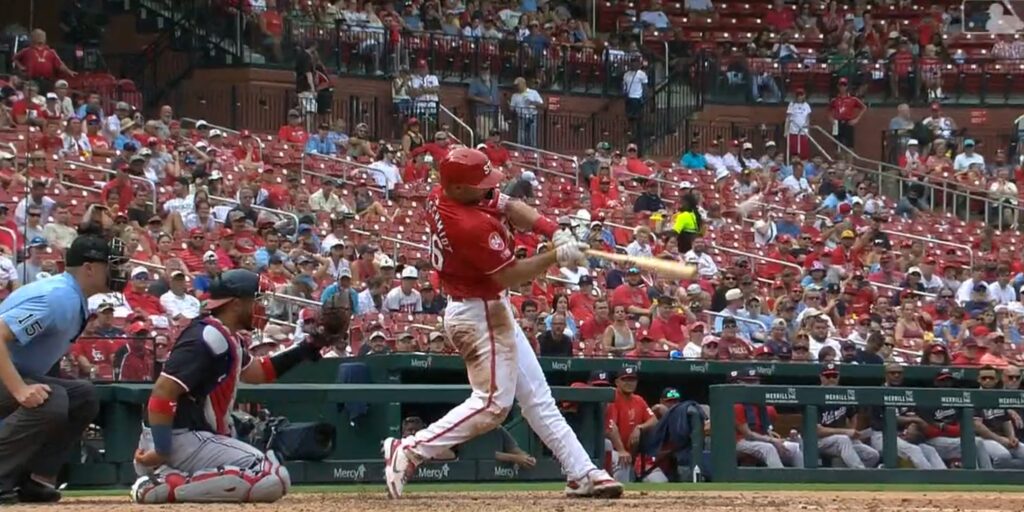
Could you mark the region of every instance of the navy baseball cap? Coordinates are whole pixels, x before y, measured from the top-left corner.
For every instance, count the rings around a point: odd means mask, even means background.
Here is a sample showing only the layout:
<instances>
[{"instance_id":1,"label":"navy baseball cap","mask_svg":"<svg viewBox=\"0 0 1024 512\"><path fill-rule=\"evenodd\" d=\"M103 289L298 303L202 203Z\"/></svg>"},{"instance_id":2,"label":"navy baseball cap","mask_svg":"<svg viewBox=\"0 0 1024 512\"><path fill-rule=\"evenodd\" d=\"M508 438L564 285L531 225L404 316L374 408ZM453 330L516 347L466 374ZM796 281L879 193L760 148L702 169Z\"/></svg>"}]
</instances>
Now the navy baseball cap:
<instances>
[{"instance_id":1,"label":"navy baseball cap","mask_svg":"<svg viewBox=\"0 0 1024 512\"><path fill-rule=\"evenodd\" d=\"M820 371L820 375L825 376L839 376L839 366L833 363L828 363L823 365Z\"/></svg>"},{"instance_id":2,"label":"navy baseball cap","mask_svg":"<svg viewBox=\"0 0 1024 512\"><path fill-rule=\"evenodd\" d=\"M611 381L609 372L602 370L597 370L590 373L588 381L589 386L611 386Z\"/></svg>"},{"instance_id":3,"label":"navy baseball cap","mask_svg":"<svg viewBox=\"0 0 1024 512\"><path fill-rule=\"evenodd\" d=\"M936 381L951 379L955 378L954 377L950 369L946 368L942 368L936 375L934 379Z\"/></svg>"},{"instance_id":4,"label":"navy baseball cap","mask_svg":"<svg viewBox=\"0 0 1024 512\"><path fill-rule=\"evenodd\" d=\"M621 369L617 374L615 379L626 378L630 378L634 379L638 378L638 369L633 366L628 366Z\"/></svg>"},{"instance_id":5,"label":"navy baseball cap","mask_svg":"<svg viewBox=\"0 0 1024 512\"><path fill-rule=\"evenodd\" d=\"M260 291L260 275L245 269L234 269L225 272L211 279L209 286L209 298L206 303L206 309L213 310L235 299L245 299L256 298Z\"/></svg>"},{"instance_id":6,"label":"navy baseball cap","mask_svg":"<svg viewBox=\"0 0 1024 512\"><path fill-rule=\"evenodd\" d=\"M29 245L32 247L44 247L48 246L47 240L45 238L38 236L31 238Z\"/></svg>"}]
</instances>

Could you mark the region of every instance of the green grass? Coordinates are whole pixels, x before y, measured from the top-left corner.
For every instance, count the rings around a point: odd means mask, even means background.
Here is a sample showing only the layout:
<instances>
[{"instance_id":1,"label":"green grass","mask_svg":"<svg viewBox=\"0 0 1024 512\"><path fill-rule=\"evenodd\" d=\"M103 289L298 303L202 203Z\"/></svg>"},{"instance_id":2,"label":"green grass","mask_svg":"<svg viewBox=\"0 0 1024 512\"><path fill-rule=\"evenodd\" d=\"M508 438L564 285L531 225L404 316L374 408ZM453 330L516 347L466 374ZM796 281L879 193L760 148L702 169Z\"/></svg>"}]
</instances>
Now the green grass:
<instances>
[{"instance_id":1,"label":"green grass","mask_svg":"<svg viewBox=\"0 0 1024 512\"><path fill-rule=\"evenodd\" d=\"M918 484L813 484L791 483L712 483L690 484L656 484L636 483L627 485L627 491L722 491L777 491L870 492L1024 492L1024 486L1012 485L940 485ZM538 483L456 483L449 484L413 483L407 487L407 492L496 492L541 491L560 492L564 486L559 483L542 482ZM384 493L383 484L366 484L362 485L304 485L293 487L293 493ZM94 490L75 490L64 492L69 497L92 497L127 496L127 489L98 489Z\"/></svg>"}]
</instances>

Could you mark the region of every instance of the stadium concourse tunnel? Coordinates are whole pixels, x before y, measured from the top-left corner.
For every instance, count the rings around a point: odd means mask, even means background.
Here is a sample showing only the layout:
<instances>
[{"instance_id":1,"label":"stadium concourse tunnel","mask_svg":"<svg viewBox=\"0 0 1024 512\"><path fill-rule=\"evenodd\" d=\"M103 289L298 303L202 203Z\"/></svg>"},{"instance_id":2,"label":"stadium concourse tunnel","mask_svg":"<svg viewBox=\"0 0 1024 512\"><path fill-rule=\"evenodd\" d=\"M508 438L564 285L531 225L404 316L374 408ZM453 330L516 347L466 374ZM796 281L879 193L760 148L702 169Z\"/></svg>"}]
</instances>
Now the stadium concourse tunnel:
<instances>
[{"instance_id":1,"label":"stadium concourse tunnel","mask_svg":"<svg viewBox=\"0 0 1024 512\"><path fill-rule=\"evenodd\" d=\"M753 366L764 386L723 385L731 372L746 366L741 363L689 361L561 358L540 358L557 402L576 402L579 408L567 417L591 456L600 463L604 455L604 405L614 397L608 388L567 387L597 370L615 371L629 365L641 368L639 394L656 397L665 386L680 389L683 399L711 404L711 424L730 427L710 429L710 444L698 429L691 437L692 460L702 460L702 477L718 481L884 482L967 482L1006 483L1022 481L1024 472L1011 470L923 471L901 468L892 445L883 450L883 469L857 470L828 468L818 458L814 422L817 407L842 402L847 405L906 406L908 398L917 406L954 405L966 419L977 408L1023 406L1023 391L903 388L896 392L880 387L883 366L845 365L842 385L855 387L823 388L806 384L816 384L820 367L816 364L764 363ZM409 354L363 358L370 384L335 384L339 362L326 360L296 370L277 384L240 388L239 404L256 404L293 422L324 422L335 426L336 437L331 454L321 461L288 461L295 483L346 483L383 481L383 465L378 451L381 438L399 434L404 418L416 414L428 420L469 394L460 357ZM68 482L75 488L129 485L135 478L131 461L140 429L142 406L149 397L150 384L114 382L98 385L103 406L96 423L102 427L102 439L87 441L98 445L98 455L87 463L71 463ZM458 448L458 459L422 465L416 479L427 481L557 481L563 478L559 466L515 411L505 426L523 450L538 458L537 466L527 469L496 461L494 454L502 445L501 436L493 432ZM733 424L733 403L773 405L780 411L775 427L778 432L799 431L804 445L805 469L772 469L738 466ZM906 367L907 386L925 386L932 382L939 367ZM960 368L953 370L954 377L963 382L975 381L977 369ZM964 442L964 468L972 467L974 443ZM346 405L356 402L366 403L366 410L353 419ZM895 429L895 414L890 408L887 429ZM966 442L974 437L969 425L961 432ZM683 480L692 475L687 467L679 472Z\"/></svg>"}]
</instances>

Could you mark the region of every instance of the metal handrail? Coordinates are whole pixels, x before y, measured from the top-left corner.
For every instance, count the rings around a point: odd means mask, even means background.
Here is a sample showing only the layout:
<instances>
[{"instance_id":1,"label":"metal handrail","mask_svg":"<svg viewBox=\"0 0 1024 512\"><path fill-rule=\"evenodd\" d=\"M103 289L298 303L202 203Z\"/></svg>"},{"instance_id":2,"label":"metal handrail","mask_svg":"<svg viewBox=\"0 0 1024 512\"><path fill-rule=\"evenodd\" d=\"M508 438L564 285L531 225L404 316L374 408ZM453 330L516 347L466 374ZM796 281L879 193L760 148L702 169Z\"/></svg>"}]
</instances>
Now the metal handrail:
<instances>
[{"instance_id":1,"label":"metal handrail","mask_svg":"<svg viewBox=\"0 0 1024 512\"><path fill-rule=\"evenodd\" d=\"M402 245L406 245L420 249L428 250L431 248L427 245L421 244L414 242L406 240L391 237L383 235L379 235L381 239ZM363 230L353 228L349 230L354 233L366 236L371 235L371 233Z\"/></svg>"},{"instance_id":2,"label":"metal handrail","mask_svg":"<svg viewBox=\"0 0 1024 512\"><path fill-rule=\"evenodd\" d=\"M470 126L439 102L437 104L439 111L447 114L459 125L465 129L469 134L469 144L462 143L468 147L474 147L475 143L475 135L474 131Z\"/></svg>"},{"instance_id":3,"label":"metal handrail","mask_svg":"<svg viewBox=\"0 0 1024 512\"><path fill-rule=\"evenodd\" d=\"M253 204L251 208L261 211L265 211L280 216L286 216L294 219L296 231L300 223L299 222L299 218L297 214L291 212L269 208ZM208 199L237 205L241 203L233 199L217 196L210 195Z\"/></svg>"},{"instance_id":4,"label":"metal handrail","mask_svg":"<svg viewBox=\"0 0 1024 512\"><path fill-rule=\"evenodd\" d=\"M108 174L112 174L116 176L117 171L90 164L79 162L70 162L64 161L65 165L71 170L75 170L75 168L79 166L91 170ZM136 176L129 176L129 180L139 182L145 185L152 193L152 199L151 204L156 208L159 204L156 185L147 179Z\"/></svg>"},{"instance_id":5,"label":"metal handrail","mask_svg":"<svg viewBox=\"0 0 1024 512\"><path fill-rule=\"evenodd\" d=\"M212 128L220 130L227 133L239 134L242 132L223 126L214 124L207 121L203 120L206 124ZM187 122L191 122L194 126L199 120L192 118L187 117L183 117L178 120L183 123L187 121ZM262 140L258 137L253 137L257 142L262 150L266 147Z\"/></svg>"},{"instance_id":6,"label":"metal handrail","mask_svg":"<svg viewBox=\"0 0 1024 512\"><path fill-rule=\"evenodd\" d=\"M305 161L306 157L315 158L320 158L353 168L360 169L379 174L384 175L382 171L378 169L346 159L334 156L315 153L306 153L304 151L300 160L300 168L301 172L305 172ZM346 182L355 184L356 183L346 180Z\"/></svg>"},{"instance_id":7,"label":"metal handrail","mask_svg":"<svg viewBox=\"0 0 1024 512\"><path fill-rule=\"evenodd\" d=\"M529 164L521 162L513 162L509 165L512 165L523 168L527 170L545 173L572 179L579 179L575 176L571 175L567 173L562 172L544 168L536 165Z\"/></svg>"},{"instance_id":8,"label":"metal handrail","mask_svg":"<svg viewBox=\"0 0 1024 512\"><path fill-rule=\"evenodd\" d=\"M503 140L502 144L512 148L524 151L531 151L538 155L543 154L552 156L560 159L572 161L574 165L578 170L579 164L578 157L554 152L537 148ZM580 180L578 172L575 177L577 186L580 186ZM539 157L535 165L539 166Z\"/></svg>"},{"instance_id":9,"label":"metal handrail","mask_svg":"<svg viewBox=\"0 0 1024 512\"><path fill-rule=\"evenodd\" d=\"M97 193L101 193L103 191L98 188L90 187L74 183L61 180L60 183L62 186L74 188L91 192Z\"/></svg>"},{"instance_id":10,"label":"metal handrail","mask_svg":"<svg viewBox=\"0 0 1024 512\"><path fill-rule=\"evenodd\" d=\"M803 268L797 264L760 255L746 252L740 250L721 246L714 244L709 244L710 247L721 251L759 260L778 264L797 269L799 275L803 275Z\"/></svg>"},{"instance_id":11,"label":"metal handrail","mask_svg":"<svg viewBox=\"0 0 1024 512\"><path fill-rule=\"evenodd\" d=\"M975 261L973 248L971 246L934 238L930 237L926 237L908 233L886 230L882 230L881 232L888 235L908 238L925 242L939 244L966 250L969 255L971 268L973 267Z\"/></svg>"},{"instance_id":12,"label":"metal handrail","mask_svg":"<svg viewBox=\"0 0 1024 512\"><path fill-rule=\"evenodd\" d=\"M757 325L768 331L771 326L767 326L759 320L754 320L747 318L711 311L702 311L701 314L705 314L710 317L721 318L732 318L739 322ZM713 326L713 322L709 322Z\"/></svg>"},{"instance_id":13,"label":"metal handrail","mask_svg":"<svg viewBox=\"0 0 1024 512\"><path fill-rule=\"evenodd\" d=\"M303 168L300 170L300 174L318 177L322 180L328 179L338 181L344 184L354 185L362 185L362 184L347 179L343 177L333 176L315 171L311 171ZM386 193L385 189L376 186L364 185L368 188L378 191L382 193Z\"/></svg>"}]
</instances>

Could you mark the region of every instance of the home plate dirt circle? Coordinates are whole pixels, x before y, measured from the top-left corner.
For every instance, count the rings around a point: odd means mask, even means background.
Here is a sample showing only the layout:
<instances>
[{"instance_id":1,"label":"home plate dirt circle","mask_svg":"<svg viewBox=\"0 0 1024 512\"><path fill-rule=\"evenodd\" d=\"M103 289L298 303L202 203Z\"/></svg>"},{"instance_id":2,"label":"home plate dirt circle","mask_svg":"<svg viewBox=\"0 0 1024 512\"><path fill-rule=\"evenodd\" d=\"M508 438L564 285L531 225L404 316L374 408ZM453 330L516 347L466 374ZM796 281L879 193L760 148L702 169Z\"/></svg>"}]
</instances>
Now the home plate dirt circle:
<instances>
[{"instance_id":1,"label":"home plate dirt circle","mask_svg":"<svg viewBox=\"0 0 1024 512\"><path fill-rule=\"evenodd\" d=\"M553 491L481 492L413 492L401 500L388 500L383 492L306 493L292 494L276 504L176 504L156 506L139 506L115 497L91 498L69 498L57 505L23 505L4 508L5 512L20 510L44 511L105 512L136 510L160 510L216 512L223 511L287 510L291 512L381 511L478 512L527 512L608 511L635 508L660 511L769 512L831 511L883 512L1000 512L1024 510L1024 493L939 492L747 491L739 492L717 491L692 491L678 490L628 492L619 500L568 499Z\"/></svg>"}]
</instances>

